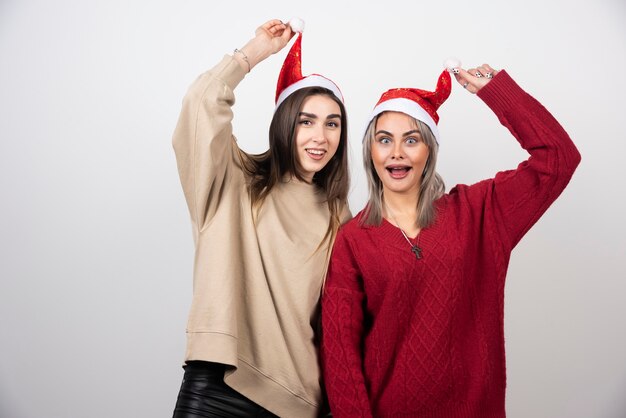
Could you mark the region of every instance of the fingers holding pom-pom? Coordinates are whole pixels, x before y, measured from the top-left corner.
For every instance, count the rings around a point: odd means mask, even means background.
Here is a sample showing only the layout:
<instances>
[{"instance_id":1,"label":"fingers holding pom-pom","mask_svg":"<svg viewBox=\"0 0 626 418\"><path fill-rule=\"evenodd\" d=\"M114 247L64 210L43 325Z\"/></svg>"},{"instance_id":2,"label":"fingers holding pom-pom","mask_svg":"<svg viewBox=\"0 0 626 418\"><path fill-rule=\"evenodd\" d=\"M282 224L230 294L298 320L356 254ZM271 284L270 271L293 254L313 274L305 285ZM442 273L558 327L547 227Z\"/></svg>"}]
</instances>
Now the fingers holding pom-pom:
<instances>
[{"instance_id":1,"label":"fingers holding pom-pom","mask_svg":"<svg viewBox=\"0 0 626 418\"><path fill-rule=\"evenodd\" d=\"M461 61L458 59L454 57L450 57L445 60L443 64L446 69L451 73L456 74L458 74L461 67Z\"/></svg>"}]
</instances>

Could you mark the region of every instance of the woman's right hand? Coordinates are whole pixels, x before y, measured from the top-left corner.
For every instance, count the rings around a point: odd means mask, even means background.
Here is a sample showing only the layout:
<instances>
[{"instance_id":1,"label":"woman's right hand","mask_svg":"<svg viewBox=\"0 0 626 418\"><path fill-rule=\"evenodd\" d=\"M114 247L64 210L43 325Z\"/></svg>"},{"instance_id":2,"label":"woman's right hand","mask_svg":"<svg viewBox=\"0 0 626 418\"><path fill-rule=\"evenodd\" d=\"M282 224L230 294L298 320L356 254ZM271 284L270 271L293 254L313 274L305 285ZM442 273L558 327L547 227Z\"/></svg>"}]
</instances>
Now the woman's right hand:
<instances>
[{"instance_id":1,"label":"woman's right hand","mask_svg":"<svg viewBox=\"0 0 626 418\"><path fill-rule=\"evenodd\" d=\"M236 53L233 56L239 61L243 68L247 71L266 58L279 51L286 46L294 34L290 26L277 19L273 19L260 26L255 32L255 37L250 40L245 46L239 49L244 54ZM247 63L244 57L247 57Z\"/></svg>"},{"instance_id":2,"label":"woman's right hand","mask_svg":"<svg viewBox=\"0 0 626 418\"><path fill-rule=\"evenodd\" d=\"M260 26L255 32L256 37L262 39L266 42L268 42L271 47L271 53L273 54L279 51L286 46L289 41L295 33L294 33L289 25L279 20L275 19L267 22Z\"/></svg>"}]
</instances>

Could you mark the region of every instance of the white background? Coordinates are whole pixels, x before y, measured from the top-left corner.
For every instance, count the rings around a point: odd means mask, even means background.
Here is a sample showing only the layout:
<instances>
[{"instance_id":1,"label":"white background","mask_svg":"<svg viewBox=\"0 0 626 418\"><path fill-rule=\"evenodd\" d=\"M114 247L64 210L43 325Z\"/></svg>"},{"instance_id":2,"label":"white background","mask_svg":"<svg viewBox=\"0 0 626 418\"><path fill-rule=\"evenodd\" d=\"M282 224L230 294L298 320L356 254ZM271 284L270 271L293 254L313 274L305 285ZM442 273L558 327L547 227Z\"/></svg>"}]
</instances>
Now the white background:
<instances>
[{"instance_id":1,"label":"white background","mask_svg":"<svg viewBox=\"0 0 626 418\"><path fill-rule=\"evenodd\" d=\"M203 1L123 0L0 1L0 414L1 418L112 417L169 417L172 411L182 375L186 317L191 298L192 239L187 210L179 184L171 140L183 96L192 79L252 37L255 28L268 19L301 16L306 22L303 58L303 73L321 72L335 80L344 92L349 114L353 183L350 200L354 213L364 205L366 195L359 145L366 117L382 91L395 86L433 89L445 58L454 54L470 67L484 62L505 69L559 119L579 148L584 159L568 188L514 251L506 286L506 337L508 368L507 411L511 418L616 418L626 416L626 259L624 179L625 135L626 4L623 0L491 1L362 1ZM452 96L440 109L442 142L439 169L449 187L457 183L472 183L517 165L526 155L483 103L454 84ZM277 75L285 55L286 49L259 65L238 87L234 127L242 147L248 151L265 150Z\"/></svg>"}]
</instances>

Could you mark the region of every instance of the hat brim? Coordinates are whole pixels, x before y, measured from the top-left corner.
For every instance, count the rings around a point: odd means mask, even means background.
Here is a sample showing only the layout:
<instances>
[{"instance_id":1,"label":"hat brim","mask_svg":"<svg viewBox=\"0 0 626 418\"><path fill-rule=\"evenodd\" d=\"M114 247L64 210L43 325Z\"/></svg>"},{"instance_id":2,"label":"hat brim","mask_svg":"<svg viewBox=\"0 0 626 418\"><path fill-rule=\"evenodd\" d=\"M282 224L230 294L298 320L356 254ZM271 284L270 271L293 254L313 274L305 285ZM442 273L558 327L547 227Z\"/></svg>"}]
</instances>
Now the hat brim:
<instances>
[{"instance_id":1,"label":"hat brim","mask_svg":"<svg viewBox=\"0 0 626 418\"><path fill-rule=\"evenodd\" d=\"M388 111L392 111L404 113L426 124L430 129L438 144L440 141L440 136L437 125L431 116L420 106L414 101L403 98L395 98L383 102L377 105L372 112L369 119L369 124L377 116L382 113Z\"/></svg>"},{"instance_id":2,"label":"hat brim","mask_svg":"<svg viewBox=\"0 0 626 418\"><path fill-rule=\"evenodd\" d=\"M316 74L312 74L292 84L283 90L276 101L276 108L278 108L283 101L290 95L296 91L308 87L323 87L332 91L334 95L340 99L343 104L344 100L343 96L337 85L329 79L323 76Z\"/></svg>"}]
</instances>

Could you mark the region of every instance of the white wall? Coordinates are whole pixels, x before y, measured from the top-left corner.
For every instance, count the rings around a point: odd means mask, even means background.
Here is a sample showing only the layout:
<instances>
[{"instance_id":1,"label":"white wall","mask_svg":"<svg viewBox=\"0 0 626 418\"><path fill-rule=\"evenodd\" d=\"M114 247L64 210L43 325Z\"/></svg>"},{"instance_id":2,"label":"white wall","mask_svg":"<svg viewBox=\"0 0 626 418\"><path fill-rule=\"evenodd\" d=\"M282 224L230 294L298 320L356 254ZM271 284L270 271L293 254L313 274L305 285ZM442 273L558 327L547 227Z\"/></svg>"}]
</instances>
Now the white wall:
<instances>
[{"instance_id":1,"label":"white wall","mask_svg":"<svg viewBox=\"0 0 626 418\"><path fill-rule=\"evenodd\" d=\"M0 17L0 416L13 418L100 417L170 417L182 374L185 322L191 294L192 236L170 142L183 94L194 78L234 48L242 46L265 19L299 16L306 20L303 71L327 74L342 87L349 111L354 180L350 201L355 212L362 207L366 194L361 167L359 142L366 116L383 89L410 86L433 89L444 58L455 54L467 65L486 63L505 69L561 121L580 149L584 159L567 190L515 250L508 277L506 303L508 377L507 414L513 418L614 418L626 416L626 280L626 206L623 192L625 144L624 109L626 54L626 6L623 0L491 1L386 1L363 7L362 1L295 1L232 2L141 0L73 1L1 0ZM443 143L439 168L448 185L470 183L514 166L526 156L480 100L455 86L451 97L440 110ZM278 71L286 51L257 66L237 90L235 130L244 149L264 150Z\"/></svg>"}]
</instances>

